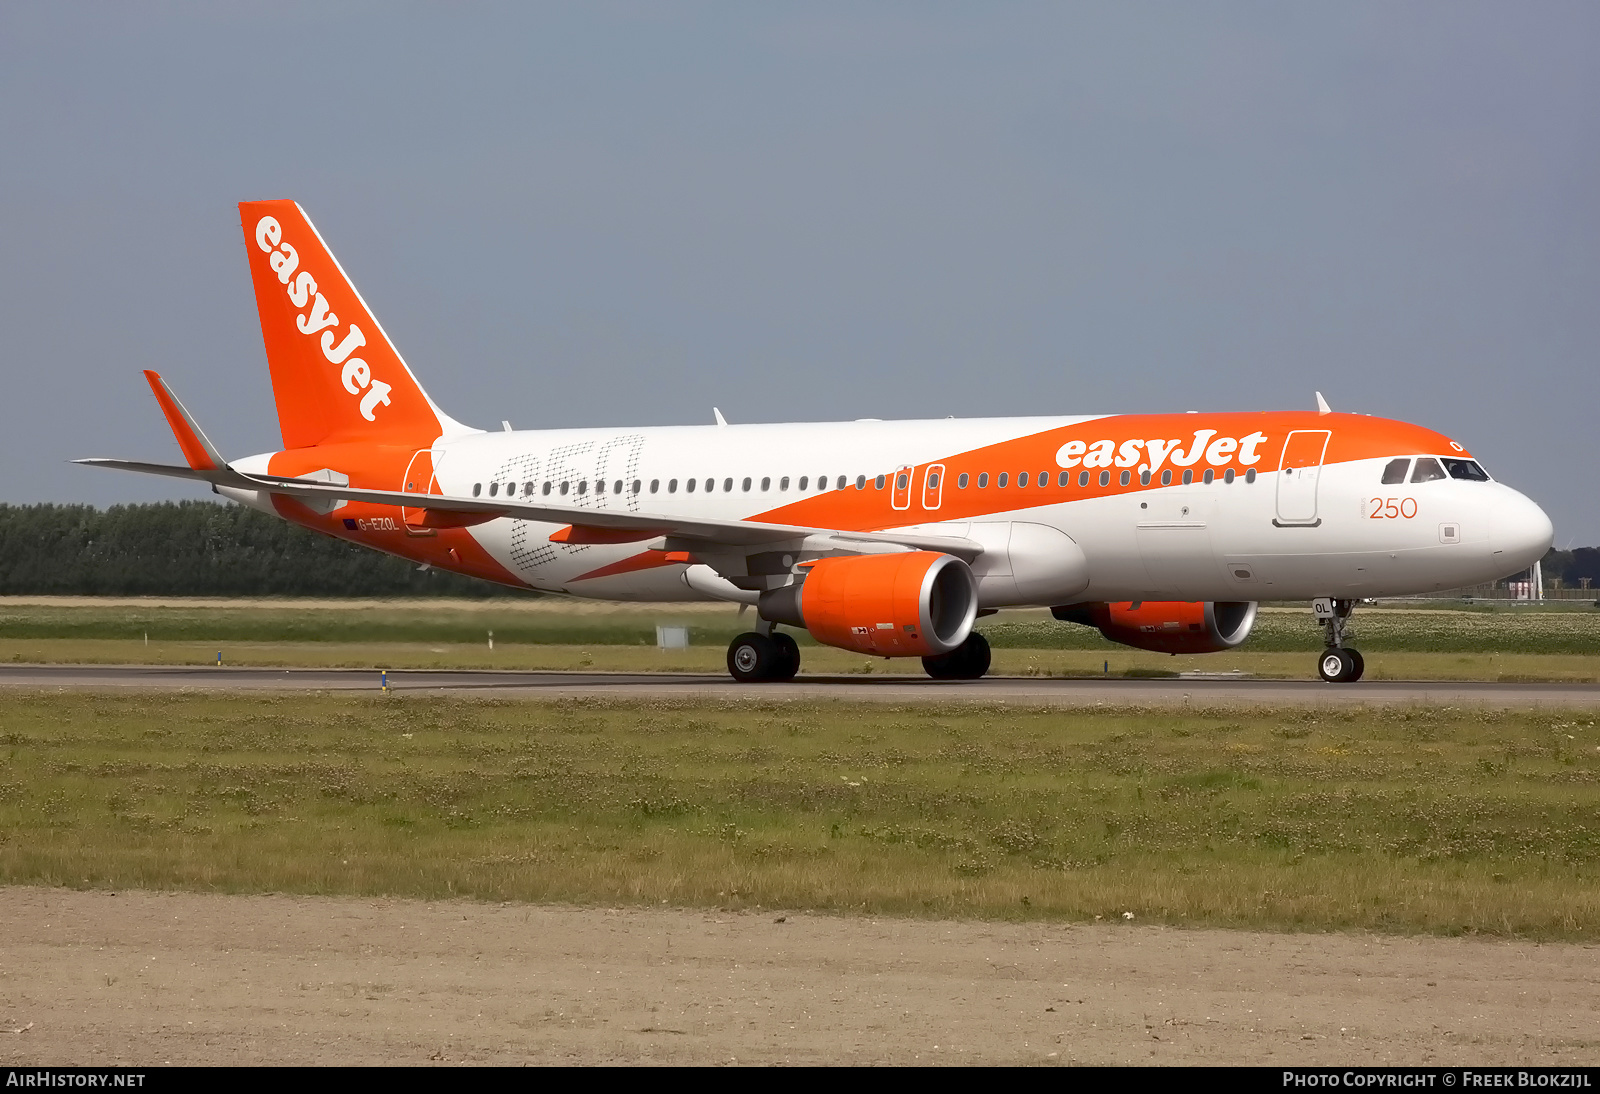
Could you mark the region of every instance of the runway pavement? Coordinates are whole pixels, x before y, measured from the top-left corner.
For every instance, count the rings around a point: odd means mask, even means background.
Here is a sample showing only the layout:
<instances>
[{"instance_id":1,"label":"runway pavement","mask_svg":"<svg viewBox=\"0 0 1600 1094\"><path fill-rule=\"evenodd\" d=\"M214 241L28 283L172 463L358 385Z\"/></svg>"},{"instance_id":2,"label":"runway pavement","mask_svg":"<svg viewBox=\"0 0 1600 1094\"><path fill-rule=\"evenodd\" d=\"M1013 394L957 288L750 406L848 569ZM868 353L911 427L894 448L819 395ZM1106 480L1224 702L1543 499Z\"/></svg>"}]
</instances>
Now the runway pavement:
<instances>
[{"instance_id":1,"label":"runway pavement","mask_svg":"<svg viewBox=\"0 0 1600 1094\"><path fill-rule=\"evenodd\" d=\"M741 684L721 675L406 670L386 674L392 694L470 694L519 698L594 696L628 699L687 698L793 698L925 703L1002 702L1050 706L1161 706L1206 705L1325 706L1353 704L1514 707L1600 707L1600 685L1511 682L1377 681L1332 686L1318 681L1261 680L1236 677L1204 677L1171 679L992 677L970 682L937 681L913 676L803 676L784 684ZM9 665L0 665L0 687L42 689L380 692L380 673L370 670L94 665Z\"/></svg>"}]
</instances>

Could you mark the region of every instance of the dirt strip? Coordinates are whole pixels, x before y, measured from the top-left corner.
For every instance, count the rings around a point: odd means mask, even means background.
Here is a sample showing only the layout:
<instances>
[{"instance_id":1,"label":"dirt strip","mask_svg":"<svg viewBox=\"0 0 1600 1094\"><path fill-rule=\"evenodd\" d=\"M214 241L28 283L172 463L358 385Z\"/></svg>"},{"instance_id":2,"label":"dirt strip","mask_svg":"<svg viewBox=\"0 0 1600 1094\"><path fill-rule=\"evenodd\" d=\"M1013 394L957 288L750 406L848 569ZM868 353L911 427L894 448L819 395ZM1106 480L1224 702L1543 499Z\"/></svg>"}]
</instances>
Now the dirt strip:
<instances>
[{"instance_id":1,"label":"dirt strip","mask_svg":"<svg viewBox=\"0 0 1600 1094\"><path fill-rule=\"evenodd\" d=\"M1459 939L1275 934L1155 928L1125 922L1078 927L655 909L607 909L373 899L91 891L12 887L0 891L0 1064L43 1065L501 1063L750 1063L1594 1064L1600 1057L1600 947Z\"/></svg>"}]
</instances>

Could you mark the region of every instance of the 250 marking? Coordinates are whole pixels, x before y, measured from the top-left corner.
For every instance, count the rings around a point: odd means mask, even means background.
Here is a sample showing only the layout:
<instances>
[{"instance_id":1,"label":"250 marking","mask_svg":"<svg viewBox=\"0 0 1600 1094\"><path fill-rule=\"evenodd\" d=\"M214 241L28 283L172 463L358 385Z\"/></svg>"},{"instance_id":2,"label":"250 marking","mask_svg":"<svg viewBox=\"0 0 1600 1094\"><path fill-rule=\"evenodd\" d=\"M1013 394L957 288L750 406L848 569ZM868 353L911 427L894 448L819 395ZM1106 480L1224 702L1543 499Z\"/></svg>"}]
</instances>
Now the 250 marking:
<instances>
[{"instance_id":1,"label":"250 marking","mask_svg":"<svg viewBox=\"0 0 1600 1094\"><path fill-rule=\"evenodd\" d=\"M1369 514L1369 519L1411 519L1417 515L1417 501L1412 497L1387 499L1375 497L1371 501L1372 510Z\"/></svg>"}]
</instances>

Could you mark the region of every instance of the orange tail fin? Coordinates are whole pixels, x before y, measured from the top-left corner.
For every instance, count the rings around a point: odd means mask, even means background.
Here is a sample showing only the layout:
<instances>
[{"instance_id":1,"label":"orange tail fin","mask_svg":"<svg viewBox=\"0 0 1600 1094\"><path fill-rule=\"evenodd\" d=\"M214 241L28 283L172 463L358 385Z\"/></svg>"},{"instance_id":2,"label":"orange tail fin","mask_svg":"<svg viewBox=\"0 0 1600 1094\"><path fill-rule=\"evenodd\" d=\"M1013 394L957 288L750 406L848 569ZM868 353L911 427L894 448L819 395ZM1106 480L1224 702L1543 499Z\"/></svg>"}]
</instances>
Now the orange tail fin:
<instances>
[{"instance_id":1,"label":"orange tail fin","mask_svg":"<svg viewBox=\"0 0 1600 1094\"><path fill-rule=\"evenodd\" d=\"M468 431L439 410L427 396L301 208L291 200L240 203L241 220L284 444L287 449L353 441L426 446L443 433Z\"/></svg>"}]
</instances>

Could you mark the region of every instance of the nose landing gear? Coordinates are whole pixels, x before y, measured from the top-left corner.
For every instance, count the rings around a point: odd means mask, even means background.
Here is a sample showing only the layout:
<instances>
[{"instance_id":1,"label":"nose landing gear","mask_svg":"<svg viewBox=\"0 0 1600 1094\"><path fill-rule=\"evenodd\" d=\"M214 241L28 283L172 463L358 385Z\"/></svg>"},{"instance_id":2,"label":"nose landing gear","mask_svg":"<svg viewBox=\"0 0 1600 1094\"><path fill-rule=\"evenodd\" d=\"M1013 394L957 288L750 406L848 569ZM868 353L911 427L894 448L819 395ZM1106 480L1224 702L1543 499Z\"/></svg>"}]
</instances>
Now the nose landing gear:
<instances>
[{"instance_id":1,"label":"nose landing gear","mask_svg":"<svg viewBox=\"0 0 1600 1094\"><path fill-rule=\"evenodd\" d=\"M1324 681L1332 683L1353 683L1360 679L1364 671L1364 660L1359 651L1344 644L1346 625L1355 603L1352 599L1317 598L1312 603L1314 617L1325 629L1325 649L1318 659L1318 673Z\"/></svg>"}]
</instances>

